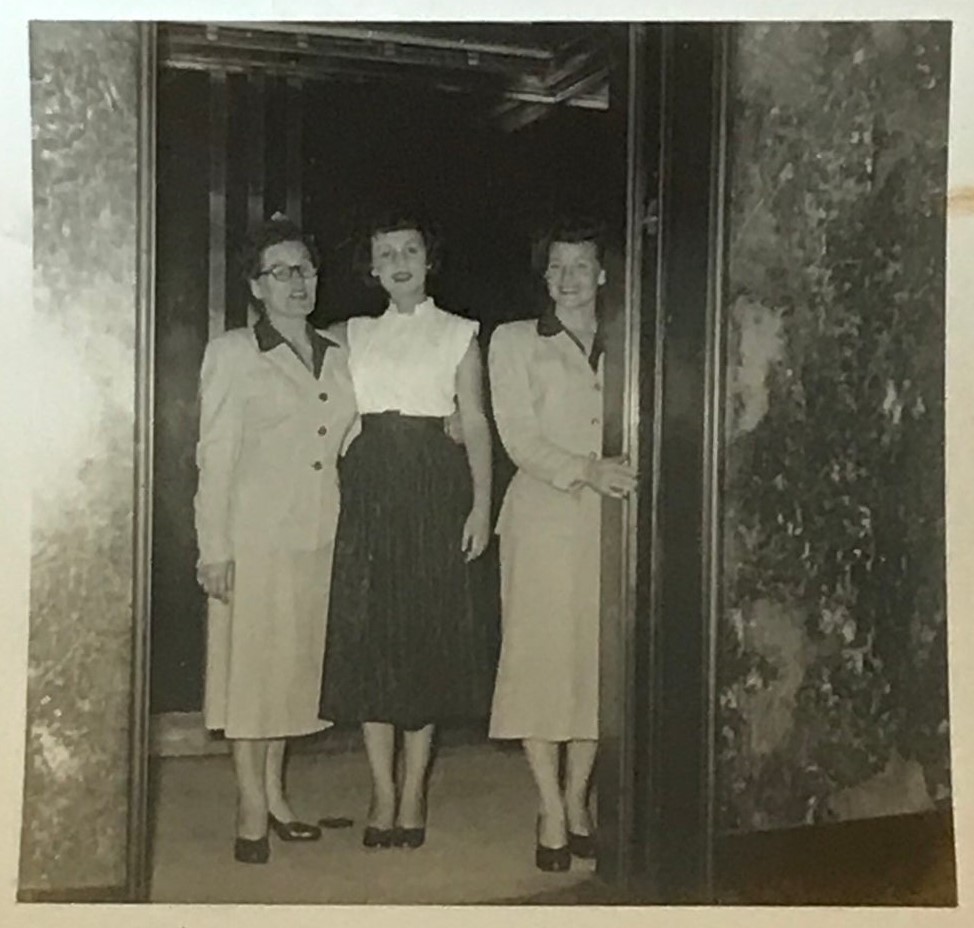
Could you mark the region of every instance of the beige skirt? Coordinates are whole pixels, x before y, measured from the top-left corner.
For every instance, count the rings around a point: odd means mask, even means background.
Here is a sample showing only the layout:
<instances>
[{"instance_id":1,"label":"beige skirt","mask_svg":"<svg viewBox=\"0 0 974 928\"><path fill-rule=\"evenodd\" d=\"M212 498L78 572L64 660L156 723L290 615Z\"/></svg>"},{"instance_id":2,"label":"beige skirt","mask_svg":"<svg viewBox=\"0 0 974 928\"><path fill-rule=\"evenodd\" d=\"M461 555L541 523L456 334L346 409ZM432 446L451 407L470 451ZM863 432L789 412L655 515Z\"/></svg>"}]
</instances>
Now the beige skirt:
<instances>
[{"instance_id":1,"label":"beige skirt","mask_svg":"<svg viewBox=\"0 0 974 928\"><path fill-rule=\"evenodd\" d=\"M204 723L209 730L223 730L228 739L269 739L305 735L322 730L332 724L318 718L333 550L333 545L307 552L247 551L236 554L233 595L229 605L210 598L208 608L207 655L204 701Z\"/></svg>"},{"instance_id":2,"label":"beige skirt","mask_svg":"<svg viewBox=\"0 0 974 928\"><path fill-rule=\"evenodd\" d=\"M551 518L540 518L532 500L514 499L503 520L500 542L502 617L502 642L488 735L494 739L594 740L598 739L600 562L600 511L598 499L580 507L566 497L560 515L557 506L548 507Z\"/></svg>"}]
</instances>

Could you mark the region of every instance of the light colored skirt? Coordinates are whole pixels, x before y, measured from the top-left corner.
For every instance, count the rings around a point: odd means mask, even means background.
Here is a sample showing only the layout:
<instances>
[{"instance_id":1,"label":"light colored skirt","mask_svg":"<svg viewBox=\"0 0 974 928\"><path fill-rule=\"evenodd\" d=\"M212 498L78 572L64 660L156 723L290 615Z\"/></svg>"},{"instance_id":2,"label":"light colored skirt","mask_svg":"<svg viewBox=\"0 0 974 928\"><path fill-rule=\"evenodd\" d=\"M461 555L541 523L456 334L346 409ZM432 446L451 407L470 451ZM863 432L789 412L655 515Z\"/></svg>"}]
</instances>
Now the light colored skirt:
<instances>
[{"instance_id":1,"label":"light colored skirt","mask_svg":"<svg viewBox=\"0 0 974 928\"><path fill-rule=\"evenodd\" d=\"M313 551L289 552L258 550L239 552L235 558L234 587L231 604L208 600L207 656L204 701L204 723L208 729L223 730L228 739L272 739L311 734L331 725L318 715L332 565L333 544Z\"/></svg>"},{"instance_id":2,"label":"light colored skirt","mask_svg":"<svg viewBox=\"0 0 974 928\"><path fill-rule=\"evenodd\" d=\"M598 735L600 564L600 512L597 502L579 508L566 500L562 519L539 519L530 504L522 506L516 499L506 513L500 539L502 618L501 652L493 698L489 735L496 739L535 739L551 741L596 740Z\"/></svg>"}]
</instances>

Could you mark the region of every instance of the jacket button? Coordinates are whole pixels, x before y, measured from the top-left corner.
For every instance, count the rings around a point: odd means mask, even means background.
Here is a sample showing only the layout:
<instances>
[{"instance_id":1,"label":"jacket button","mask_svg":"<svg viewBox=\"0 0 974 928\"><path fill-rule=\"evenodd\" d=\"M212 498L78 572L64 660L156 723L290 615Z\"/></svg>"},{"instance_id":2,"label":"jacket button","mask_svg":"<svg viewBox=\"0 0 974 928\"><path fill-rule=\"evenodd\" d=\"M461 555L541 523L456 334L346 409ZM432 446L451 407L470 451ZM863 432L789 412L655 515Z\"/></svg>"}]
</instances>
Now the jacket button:
<instances>
[{"instance_id":1,"label":"jacket button","mask_svg":"<svg viewBox=\"0 0 974 928\"><path fill-rule=\"evenodd\" d=\"M314 470L319 471L321 470L323 466L321 461L315 461L312 466Z\"/></svg>"},{"instance_id":2,"label":"jacket button","mask_svg":"<svg viewBox=\"0 0 974 928\"><path fill-rule=\"evenodd\" d=\"M323 425L318 428L317 432L321 436L325 435L327 432L327 427Z\"/></svg>"},{"instance_id":3,"label":"jacket button","mask_svg":"<svg viewBox=\"0 0 974 928\"><path fill-rule=\"evenodd\" d=\"M322 401L327 401L329 395L325 392L323 392L319 394L319 399Z\"/></svg>"}]
</instances>

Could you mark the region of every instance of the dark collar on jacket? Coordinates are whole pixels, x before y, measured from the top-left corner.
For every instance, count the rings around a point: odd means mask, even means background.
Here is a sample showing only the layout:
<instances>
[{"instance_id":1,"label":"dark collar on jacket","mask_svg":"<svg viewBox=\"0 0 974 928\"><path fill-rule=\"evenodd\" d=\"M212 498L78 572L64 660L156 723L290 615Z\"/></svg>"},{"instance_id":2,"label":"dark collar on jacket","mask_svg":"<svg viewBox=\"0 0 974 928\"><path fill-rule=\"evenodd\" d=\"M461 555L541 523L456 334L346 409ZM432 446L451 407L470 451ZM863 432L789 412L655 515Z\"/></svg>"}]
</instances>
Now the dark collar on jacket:
<instances>
[{"instance_id":1,"label":"dark collar on jacket","mask_svg":"<svg viewBox=\"0 0 974 928\"><path fill-rule=\"evenodd\" d=\"M597 370L599 360L604 351L604 346L601 325L598 326L594 338L591 352L587 352L581 341L569 330L564 326L553 310L549 309L544 312L537 322L537 333L543 337L552 337L561 333L566 334L586 357L589 364L593 371Z\"/></svg>"},{"instance_id":2,"label":"dark collar on jacket","mask_svg":"<svg viewBox=\"0 0 974 928\"><path fill-rule=\"evenodd\" d=\"M281 345L286 345L300 358L297 352L287 339L274 327L267 316L262 313L254 326L254 332L258 347L261 352L266 352ZM326 352L329 347L337 347L338 343L318 332L310 323L306 323L307 330L312 348L313 373L316 379L320 376L321 370Z\"/></svg>"}]
</instances>

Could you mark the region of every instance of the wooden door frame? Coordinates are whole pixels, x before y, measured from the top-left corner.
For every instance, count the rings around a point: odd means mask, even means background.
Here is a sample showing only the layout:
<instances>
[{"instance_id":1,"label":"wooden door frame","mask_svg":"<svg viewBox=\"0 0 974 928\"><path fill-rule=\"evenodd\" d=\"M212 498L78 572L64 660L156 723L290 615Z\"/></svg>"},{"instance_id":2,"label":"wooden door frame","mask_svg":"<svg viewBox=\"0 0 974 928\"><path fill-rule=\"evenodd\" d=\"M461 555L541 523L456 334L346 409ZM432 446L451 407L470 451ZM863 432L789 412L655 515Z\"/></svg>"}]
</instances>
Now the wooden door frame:
<instances>
[{"instance_id":1,"label":"wooden door frame","mask_svg":"<svg viewBox=\"0 0 974 928\"><path fill-rule=\"evenodd\" d=\"M727 24L639 24L628 25L626 41L627 213L621 403L614 428L606 415L606 453L627 453L640 464L640 494L632 503L606 502L603 561L601 689L603 734L598 782L602 820L600 875L639 902L712 902L715 774L715 633L720 607L720 506L725 314L723 295L726 141L729 57ZM134 558L127 898L144 902L148 892L149 640L153 472L153 435L157 38L155 24L141 24L138 168L139 176ZM657 100L646 91L652 85L662 88Z\"/></svg>"}]
</instances>

